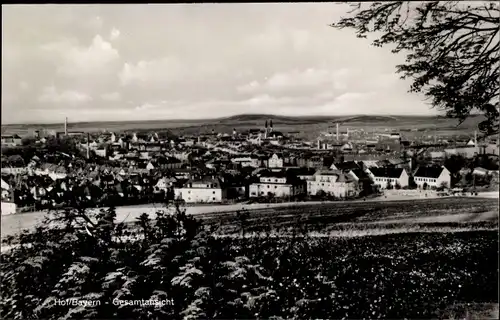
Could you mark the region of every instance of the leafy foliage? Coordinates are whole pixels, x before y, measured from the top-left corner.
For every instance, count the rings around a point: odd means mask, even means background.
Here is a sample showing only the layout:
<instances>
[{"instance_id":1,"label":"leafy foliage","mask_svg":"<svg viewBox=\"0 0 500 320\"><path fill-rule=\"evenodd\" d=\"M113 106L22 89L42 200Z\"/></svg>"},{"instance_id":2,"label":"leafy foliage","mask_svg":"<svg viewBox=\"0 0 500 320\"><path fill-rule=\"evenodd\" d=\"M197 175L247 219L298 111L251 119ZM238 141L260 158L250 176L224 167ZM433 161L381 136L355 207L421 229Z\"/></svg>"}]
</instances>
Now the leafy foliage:
<instances>
[{"instance_id":1,"label":"leafy foliage","mask_svg":"<svg viewBox=\"0 0 500 320\"><path fill-rule=\"evenodd\" d=\"M497 290L498 233L489 231L442 234L425 233L348 239L303 237L304 232L291 238L266 236L261 238L246 237L245 231L232 238L220 238L177 206L157 212L154 219L143 213L132 226L117 222L114 208L93 212L73 209L52 213L34 232L25 232L7 240L5 244L17 246L2 255L1 292L2 317L12 319L72 319L76 318L135 319L200 319L374 318L430 318L434 311L456 301L495 301ZM243 210L236 218L240 228L247 227L252 216ZM112 301L170 301L166 304L129 304ZM57 302L65 299L99 303L63 304ZM298 219L297 224L305 225L305 221Z\"/></svg>"},{"instance_id":2,"label":"leafy foliage","mask_svg":"<svg viewBox=\"0 0 500 320\"><path fill-rule=\"evenodd\" d=\"M462 123L474 111L479 111L487 118L478 127L486 136L499 133L498 111L499 95L499 52L500 48L498 23L500 16L498 2L490 1L486 2L434 1L430 2L386 1L367 4L355 3L348 16L331 25L338 29L350 28L355 29L357 36L365 39L369 33L375 33L380 35L372 44L378 47L391 44L393 53L406 53L406 63L397 66L397 72L402 74L402 78L413 78L410 92L423 92L431 100L433 105L446 111L448 117L458 118Z\"/></svg>"}]
</instances>

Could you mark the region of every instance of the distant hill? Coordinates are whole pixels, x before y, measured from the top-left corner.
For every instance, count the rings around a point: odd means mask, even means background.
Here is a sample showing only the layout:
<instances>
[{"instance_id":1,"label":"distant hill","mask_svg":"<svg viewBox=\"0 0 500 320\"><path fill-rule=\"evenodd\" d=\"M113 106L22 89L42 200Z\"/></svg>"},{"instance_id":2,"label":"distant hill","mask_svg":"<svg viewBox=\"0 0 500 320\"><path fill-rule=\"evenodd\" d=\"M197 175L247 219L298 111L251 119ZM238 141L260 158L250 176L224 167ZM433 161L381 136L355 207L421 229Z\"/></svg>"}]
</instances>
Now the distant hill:
<instances>
[{"instance_id":1,"label":"distant hill","mask_svg":"<svg viewBox=\"0 0 500 320\"><path fill-rule=\"evenodd\" d=\"M344 123L354 122L371 123L376 122L380 122L393 121L398 120L398 118L393 116L383 116L362 115L358 116L352 116L338 119L336 121Z\"/></svg>"},{"instance_id":2,"label":"distant hill","mask_svg":"<svg viewBox=\"0 0 500 320\"><path fill-rule=\"evenodd\" d=\"M233 128L240 130L252 128L262 128L266 120L272 120L275 128L280 128L277 130L299 131L303 132L308 131L314 132L323 130L327 127L331 127L338 123L342 126L346 126L350 128L364 127L364 128L372 126L398 129L399 128L427 128L431 130L438 129L452 131L460 130L470 132L476 128L478 123L483 120L484 116L472 116L458 127L458 120L435 116L369 115L335 116L291 116L267 114L240 114L226 117L207 119L189 119L185 120L179 119L125 121L81 122L69 122L68 131L77 131L92 132L106 130L115 132L125 131L171 130L177 133L192 134L213 130L225 132L232 132ZM44 129L49 130L63 131L63 123L55 123L51 124L18 124L2 125L2 134L18 134L22 136L28 134L34 130Z\"/></svg>"},{"instance_id":3,"label":"distant hill","mask_svg":"<svg viewBox=\"0 0 500 320\"><path fill-rule=\"evenodd\" d=\"M306 122L315 121L325 121L334 118L330 116L307 116L303 117L299 116L287 116L268 114L242 114L238 115L234 115L229 117L219 118L218 120L221 122L237 122L260 121L264 122L267 120L271 120L274 122L301 122L308 121Z\"/></svg>"}]
</instances>

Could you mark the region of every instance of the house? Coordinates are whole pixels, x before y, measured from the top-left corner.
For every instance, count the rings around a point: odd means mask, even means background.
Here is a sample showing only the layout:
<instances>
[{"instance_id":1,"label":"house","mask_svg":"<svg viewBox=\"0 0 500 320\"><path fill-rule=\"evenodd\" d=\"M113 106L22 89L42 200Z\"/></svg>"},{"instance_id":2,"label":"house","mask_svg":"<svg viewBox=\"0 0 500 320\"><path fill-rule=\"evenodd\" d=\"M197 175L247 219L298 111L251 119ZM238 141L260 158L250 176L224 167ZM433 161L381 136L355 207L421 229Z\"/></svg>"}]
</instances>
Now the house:
<instances>
[{"instance_id":1,"label":"house","mask_svg":"<svg viewBox=\"0 0 500 320\"><path fill-rule=\"evenodd\" d=\"M294 197L300 195L305 194L306 190L306 184L298 178L288 174L284 171L272 172L274 171L264 171L260 173L259 181L251 184L249 187L249 197L263 197L267 196L282 197Z\"/></svg>"},{"instance_id":2,"label":"house","mask_svg":"<svg viewBox=\"0 0 500 320\"><path fill-rule=\"evenodd\" d=\"M240 179L243 177L230 174L226 174L221 178L227 189L227 195L228 199L235 199L247 197L247 186L248 184L247 179Z\"/></svg>"},{"instance_id":3,"label":"house","mask_svg":"<svg viewBox=\"0 0 500 320\"><path fill-rule=\"evenodd\" d=\"M481 176L485 176L489 175L489 170L486 169L481 167L478 167L474 168L474 169L472 173L474 175Z\"/></svg>"},{"instance_id":4,"label":"house","mask_svg":"<svg viewBox=\"0 0 500 320\"><path fill-rule=\"evenodd\" d=\"M12 194L12 189L10 185L2 178L1 181L1 198L2 202L4 201L8 201L10 198Z\"/></svg>"},{"instance_id":5,"label":"house","mask_svg":"<svg viewBox=\"0 0 500 320\"><path fill-rule=\"evenodd\" d=\"M352 152L353 148L352 144L350 143L346 143L342 145L340 149L343 152Z\"/></svg>"},{"instance_id":6,"label":"house","mask_svg":"<svg viewBox=\"0 0 500 320\"><path fill-rule=\"evenodd\" d=\"M409 178L408 174L404 168L395 168L391 167L379 168L372 167L366 171L374 183L376 185L380 187L380 189L386 189L389 185L393 187L397 185L401 187L407 187L409 184Z\"/></svg>"},{"instance_id":7,"label":"house","mask_svg":"<svg viewBox=\"0 0 500 320\"><path fill-rule=\"evenodd\" d=\"M155 168L155 166L150 162L148 162L147 166L146 164L146 169L149 170L154 170Z\"/></svg>"},{"instance_id":8,"label":"house","mask_svg":"<svg viewBox=\"0 0 500 320\"><path fill-rule=\"evenodd\" d=\"M157 191L163 191L167 192L169 188L172 188L177 180L175 178L163 177L164 178L160 178L157 182L154 189Z\"/></svg>"},{"instance_id":9,"label":"house","mask_svg":"<svg viewBox=\"0 0 500 320\"><path fill-rule=\"evenodd\" d=\"M219 203L227 199L227 191L223 185L223 183L220 178L213 176L189 179L181 188L174 188L175 198L184 200L187 203Z\"/></svg>"},{"instance_id":10,"label":"house","mask_svg":"<svg viewBox=\"0 0 500 320\"><path fill-rule=\"evenodd\" d=\"M323 167L324 162L323 157L319 156L313 156L309 158L306 163L307 167L312 168L318 169Z\"/></svg>"},{"instance_id":11,"label":"house","mask_svg":"<svg viewBox=\"0 0 500 320\"><path fill-rule=\"evenodd\" d=\"M445 185L449 188L451 184L451 175L449 171L443 166L436 166L426 167L422 166L417 169L414 175L414 180L416 184L417 184L419 188L423 188L424 186L433 187L439 187Z\"/></svg>"},{"instance_id":12,"label":"house","mask_svg":"<svg viewBox=\"0 0 500 320\"><path fill-rule=\"evenodd\" d=\"M432 151L430 152L430 156L433 160L435 159L437 160L444 159L446 154L444 151Z\"/></svg>"},{"instance_id":13,"label":"house","mask_svg":"<svg viewBox=\"0 0 500 320\"><path fill-rule=\"evenodd\" d=\"M268 167L271 168L283 168L283 158L282 156L275 153L268 159Z\"/></svg>"},{"instance_id":14,"label":"house","mask_svg":"<svg viewBox=\"0 0 500 320\"><path fill-rule=\"evenodd\" d=\"M444 150L446 155L448 156L455 155L461 155L469 159L474 157L475 155L479 153L479 147L473 146L465 146L467 147L463 147L449 148Z\"/></svg>"},{"instance_id":15,"label":"house","mask_svg":"<svg viewBox=\"0 0 500 320\"><path fill-rule=\"evenodd\" d=\"M104 158L106 158L108 153L108 147L105 145L99 145L99 146L95 148L94 153L95 151L96 156Z\"/></svg>"},{"instance_id":16,"label":"house","mask_svg":"<svg viewBox=\"0 0 500 320\"><path fill-rule=\"evenodd\" d=\"M260 166L260 162L257 156L251 156L249 157L242 157L232 158L231 161L233 163L238 164L243 167L252 167L256 168Z\"/></svg>"},{"instance_id":17,"label":"house","mask_svg":"<svg viewBox=\"0 0 500 320\"><path fill-rule=\"evenodd\" d=\"M321 192L338 197L344 197L342 198L353 196L357 193L357 185L353 178L346 174L338 170L318 170L314 176L314 180L307 181L307 193L310 195L315 195Z\"/></svg>"},{"instance_id":18,"label":"house","mask_svg":"<svg viewBox=\"0 0 500 320\"><path fill-rule=\"evenodd\" d=\"M349 171L347 174L352 177L357 184L358 188L362 190L367 189L371 191L371 186L373 182L370 177L363 169L359 168L360 169L354 169Z\"/></svg>"},{"instance_id":19,"label":"house","mask_svg":"<svg viewBox=\"0 0 500 320\"><path fill-rule=\"evenodd\" d=\"M314 179L314 174L316 173L316 169L307 167L301 167L299 168L288 168L286 172L290 175L295 176L301 180L305 180L305 181Z\"/></svg>"},{"instance_id":20,"label":"house","mask_svg":"<svg viewBox=\"0 0 500 320\"><path fill-rule=\"evenodd\" d=\"M333 164L330 167L331 170L336 170L350 172L348 171L353 170L360 169L360 166L354 161L347 161L345 162Z\"/></svg>"},{"instance_id":21,"label":"house","mask_svg":"<svg viewBox=\"0 0 500 320\"><path fill-rule=\"evenodd\" d=\"M15 134L13 135L2 135L1 138L1 145L8 146L18 146L22 144L22 138Z\"/></svg>"}]
</instances>

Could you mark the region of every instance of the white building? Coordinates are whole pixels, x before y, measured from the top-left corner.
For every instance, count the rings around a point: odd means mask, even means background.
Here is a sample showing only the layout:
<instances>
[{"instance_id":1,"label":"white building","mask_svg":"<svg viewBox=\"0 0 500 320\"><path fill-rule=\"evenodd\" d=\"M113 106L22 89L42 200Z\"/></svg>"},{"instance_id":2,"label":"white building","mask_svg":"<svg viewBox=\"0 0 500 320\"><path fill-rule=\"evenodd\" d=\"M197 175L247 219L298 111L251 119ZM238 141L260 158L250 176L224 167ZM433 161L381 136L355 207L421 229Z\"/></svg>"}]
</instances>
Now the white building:
<instances>
[{"instance_id":1,"label":"white building","mask_svg":"<svg viewBox=\"0 0 500 320\"><path fill-rule=\"evenodd\" d=\"M393 167L378 168L370 167L366 172L374 182L374 184L379 186L381 190L382 189L386 189L389 184L394 187L398 185L401 187L407 187L409 184L409 178L408 174L404 168L391 168Z\"/></svg>"},{"instance_id":2,"label":"white building","mask_svg":"<svg viewBox=\"0 0 500 320\"><path fill-rule=\"evenodd\" d=\"M160 178L155 186L155 190L161 191L160 190L167 192L166 191L170 188L171 188L176 181L176 179L174 178L162 177L164 178Z\"/></svg>"},{"instance_id":3,"label":"white building","mask_svg":"<svg viewBox=\"0 0 500 320\"><path fill-rule=\"evenodd\" d=\"M283 168L283 158L279 156L279 155L275 153L268 159L268 167L271 168Z\"/></svg>"},{"instance_id":4,"label":"white building","mask_svg":"<svg viewBox=\"0 0 500 320\"><path fill-rule=\"evenodd\" d=\"M17 206L16 204L12 202L2 201L1 204L1 215L6 215L15 214L17 210Z\"/></svg>"},{"instance_id":5,"label":"white building","mask_svg":"<svg viewBox=\"0 0 500 320\"><path fill-rule=\"evenodd\" d=\"M463 147L449 148L444 150L446 155L448 156L455 155L460 155L464 157L469 159L474 157L474 156L480 152L479 147L473 146L469 146L467 147Z\"/></svg>"},{"instance_id":6,"label":"white building","mask_svg":"<svg viewBox=\"0 0 500 320\"><path fill-rule=\"evenodd\" d=\"M337 170L318 170L314 176L314 180L307 181L307 193L310 195L315 195L319 192L324 192L327 194L332 195L336 197L347 197L356 195L357 189L357 185L355 181L349 176Z\"/></svg>"},{"instance_id":7,"label":"white building","mask_svg":"<svg viewBox=\"0 0 500 320\"><path fill-rule=\"evenodd\" d=\"M256 157L239 157L237 158L232 158L231 161L233 163L241 165L243 167L252 167L256 168L260 166L259 164L260 162L258 158Z\"/></svg>"},{"instance_id":8,"label":"white building","mask_svg":"<svg viewBox=\"0 0 500 320\"><path fill-rule=\"evenodd\" d=\"M219 203L226 199L227 199L227 190L224 188L221 180L215 177L207 177L200 179L193 179L189 180L180 188L175 188L174 191L176 199L181 199L188 203Z\"/></svg>"},{"instance_id":9,"label":"white building","mask_svg":"<svg viewBox=\"0 0 500 320\"><path fill-rule=\"evenodd\" d=\"M261 174L259 182L251 184L249 187L249 197L264 197L270 195L277 197L292 197L306 193L306 184L299 179L290 175L287 175L280 171L281 172L265 172Z\"/></svg>"},{"instance_id":10,"label":"white building","mask_svg":"<svg viewBox=\"0 0 500 320\"><path fill-rule=\"evenodd\" d=\"M429 187L439 187L445 184L449 188L451 184L451 175L449 171L443 166L439 167L435 166L433 167L419 167L416 171L414 175L414 180L418 187L421 188L425 185Z\"/></svg>"}]
</instances>

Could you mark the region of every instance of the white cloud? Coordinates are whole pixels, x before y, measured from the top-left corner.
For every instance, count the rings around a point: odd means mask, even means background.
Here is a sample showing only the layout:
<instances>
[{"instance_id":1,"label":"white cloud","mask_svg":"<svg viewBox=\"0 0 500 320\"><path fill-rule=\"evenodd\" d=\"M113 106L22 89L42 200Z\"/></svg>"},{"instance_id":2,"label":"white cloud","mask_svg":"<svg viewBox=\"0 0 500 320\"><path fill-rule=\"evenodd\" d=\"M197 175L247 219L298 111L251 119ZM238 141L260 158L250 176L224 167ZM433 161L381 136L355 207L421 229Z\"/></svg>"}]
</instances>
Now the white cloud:
<instances>
[{"instance_id":1,"label":"white cloud","mask_svg":"<svg viewBox=\"0 0 500 320\"><path fill-rule=\"evenodd\" d=\"M110 93L105 93L101 95L101 99L107 101L117 101L121 100L121 94L118 92L112 92Z\"/></svg>"},{"instance_id":2,"label":"white cloud","mask_svg":"<svg viewBox=\"0 0 500 320\"><path fill-rule=\"evenodd\" d=\"M153 104L149 103L145 103L145 104L140 105L135 108L135 110L142 111L147 110L154 109L158 108L158 105Z\"/></svg>"},{"instance_id":3,"label":"white cloud","mask_svg":"<svg viewBox=\"0 0 500 320\"><path fill-rule=\"evenodd\" d=\"M185 72L184 67L178 59L172 57L168 57L163 59L147 61L142 60L135 64L125 63L122 70L119 74L119 78L122 85L125 86L132 84L161 83L162 84L178 80L185 76Z\"/></svg>"},{"instance_id":4,"label":"white cloud","mask_svg":"<svg viewBox=\"0 0 500 320\"><path fill-rule=\"evenodd\" d=\"M237 91L241 93L274 92L278 91L302 89L307 88L316 88L320 90L328 87L334 89L341 90L346 89L344 82L346 77L351 73L349 69L330 70L322 69L309 68L304 70L295 70L283 73L277 73L268 78L266 78L261 82L255 81L255 80L245 85L237 87Z\"/></svg>"},{"instance_id":5,"label":"white cloud","mask_svg":"<svg viewBox=\"0 0 500 320\"><path fill-rule=\"evenodd\" d=\"M113 28L111 31L110 36L110 40L113 41L119 38L120 36L120 30L116 29L117 28Z\"/></svg>"},{"instance_id":6,"label":"white cloud","mask_svg":"<svg viewBox=\"0 0 500 320\"><path fill-rule=\"evenodd\" d=\"M21 81L19 84L19 88L21 91L25 91L29 89L30 87L29 83L28 83L25 81Z\"/></svg>"},{"instance_id":7,"label":"white cloud","mask_svg":"<svg viewBox=\"0 0 500 320\"><path fill-rule=\"evenodd\" d=\"M59 103L78 104L85 103L93 100L88 94L70 90L59 92L54 86L50 86L43 89L43 90L38 99L40 102L47 103Z\"/></svg>"},{"instance_id":8,"label":"white cloud","mask_svg":"<svg viewBox=\"0 0 500 320\"><path fill-rule=\"evenodd\" d=\"M43 49L52 54L56 54L58 65L57 69L58 73L68 76L101 75L104 73L109 72L111 67L119 60L120 56L117 50L108 42L103 39L100 35L96 35L89 47L84 47L77 45L73 42L68 40L60 42L50 43L44 46Z\"/></svg>"}]
</instances>

